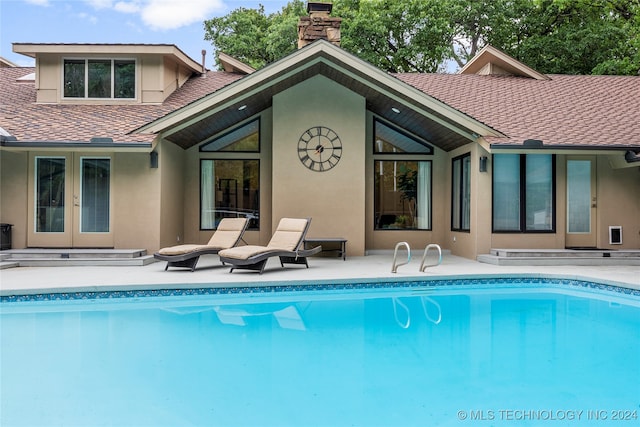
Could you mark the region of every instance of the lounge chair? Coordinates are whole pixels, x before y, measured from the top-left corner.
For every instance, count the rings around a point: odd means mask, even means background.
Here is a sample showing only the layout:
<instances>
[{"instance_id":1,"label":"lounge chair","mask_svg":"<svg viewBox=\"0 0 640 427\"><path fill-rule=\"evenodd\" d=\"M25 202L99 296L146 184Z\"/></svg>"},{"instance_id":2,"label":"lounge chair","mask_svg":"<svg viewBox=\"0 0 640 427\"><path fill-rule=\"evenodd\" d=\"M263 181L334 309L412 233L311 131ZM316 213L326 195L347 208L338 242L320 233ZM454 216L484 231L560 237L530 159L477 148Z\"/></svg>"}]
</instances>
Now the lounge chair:
<instances>
[{"instance_id":1,"label":"lounge chair","mask_svg":"<svg viewBox=\"0 0 640 427\"><path fill-rule=\"evenodd\" d=\"M309 227L311 218L304 219L282 218L270 241L266 246L248 245L223 250L219 252L220 259L223 263L232 265L230 272L236 269L245 269L263 272L267 261L272 257L279 257L282 268L286 264L304 264L308 269L307 257L318 253L323 249L319 246L305 251L303 241Z\"/></svg>"},{"instance_id":2,"label":"lounge chair","mask_svg":"<svg viewBox=\"0 0 640 427\"><path fill-rule=\"evenodd\" d=\"M175 267L188 268L194 271L200 256L207 254L216 254L221 250L235 247L240 242L249 222L247 218L224 218L220 222L216 230L208 243L204 245L192 244L187 244L163 248L154 254L155 259L166 261L165 271L170 267Z\"/></svg>"}]
</instances>

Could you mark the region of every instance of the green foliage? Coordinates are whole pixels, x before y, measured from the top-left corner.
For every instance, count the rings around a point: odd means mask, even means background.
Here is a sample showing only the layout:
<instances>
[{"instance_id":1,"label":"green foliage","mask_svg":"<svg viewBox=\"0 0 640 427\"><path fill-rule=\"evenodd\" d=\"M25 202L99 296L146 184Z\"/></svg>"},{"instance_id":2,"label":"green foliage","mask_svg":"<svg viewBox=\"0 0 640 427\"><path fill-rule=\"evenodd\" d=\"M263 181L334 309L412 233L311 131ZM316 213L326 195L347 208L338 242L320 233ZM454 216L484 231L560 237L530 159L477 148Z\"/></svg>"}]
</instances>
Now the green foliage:
<instances>
[{"instance_id":1,"label":"green foliage","mask_svg":"<svg viewBox=\"0 0 640 427\"><path fill-rule=\"evenodd\" d=\"M640 0L334 0L333 15L342 18L341 45L344 49L382 69L391 72L442 72L452 61L461 67L487 43L502 50L542 73L579 74L638 74L640 67ZM258 9L236 9L226 16L204 21L205 40L210 40L217 51L222 51L256 68L260 68L297 50L297 24L299 17L306 14L305 1L292 0L279 12L266 16L262 6Z\"/></svg>"}]
</instances>

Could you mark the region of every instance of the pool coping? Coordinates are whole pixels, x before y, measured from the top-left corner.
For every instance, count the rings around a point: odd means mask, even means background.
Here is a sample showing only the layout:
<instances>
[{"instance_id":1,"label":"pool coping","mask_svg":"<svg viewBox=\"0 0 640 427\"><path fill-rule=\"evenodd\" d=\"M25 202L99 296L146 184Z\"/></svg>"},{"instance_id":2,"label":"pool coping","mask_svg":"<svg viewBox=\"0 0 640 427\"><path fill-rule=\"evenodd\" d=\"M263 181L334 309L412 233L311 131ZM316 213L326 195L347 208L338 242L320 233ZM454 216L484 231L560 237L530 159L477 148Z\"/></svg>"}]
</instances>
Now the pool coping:
<instances>
[{"instance_id":1,"label":"pool coping","mask_svg":"<svg viewBox=\"0 0 640 427\"><path fill-rule=\"evenodd\" d=\"M142 297L154 296L209 295L240 294L273 294L279 292L296 292L326 290L347 290L418 287L439 287L451 285L480 284L496 281L507 283L508 280L524 280L542 285L553 284L553 281L560 281L560 287L567 285L615 292L626 295L640 297L640 289L627 283L600 279L587 276L537 273L503 273L499 274L469 274L463 275L415 276L368 278L293 280L253 281L240 284L236 282L198 283L186 283L182 282L155 284L140 284L96 285L27 289L13 289L0 291L0 302L44 301L49 300L69 300Z\"/></svg>"}]
</instances>

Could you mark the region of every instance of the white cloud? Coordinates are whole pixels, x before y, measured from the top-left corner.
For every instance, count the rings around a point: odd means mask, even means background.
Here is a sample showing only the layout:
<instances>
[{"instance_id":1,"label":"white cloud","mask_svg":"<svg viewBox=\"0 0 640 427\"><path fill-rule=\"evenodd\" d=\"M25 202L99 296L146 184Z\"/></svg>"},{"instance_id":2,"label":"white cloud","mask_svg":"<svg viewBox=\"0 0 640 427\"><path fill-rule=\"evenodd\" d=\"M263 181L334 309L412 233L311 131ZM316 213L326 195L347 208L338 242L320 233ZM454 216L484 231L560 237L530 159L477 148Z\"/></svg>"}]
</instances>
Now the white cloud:
<instances>
[{"instance_id":1,"label":"white cloud","mask_svg":"<svg viewBox=\"0 0 640 427\"><path fill-rule=\"evenodd\" d=\"M113 0L85 0L87 3L96 9L101 9L112 8L113 4Z\"/></svg>"},{"instance_id":2,"label":"white cloud","mask_svg":"<svg viewBox=\"0 0 640 427\"><path fill-rule=\"evenodd\" d=\"M98 21L97 17L93 15L91 15L87 13L81 12L83 13L77 13L76 16L83 20L90 22L90 23L95 25Z\"/></svg>"},{"instance_id":3,"label":"white cloud","mask_svg":"<svg viewBox=\"0 0 640 427\"><path fill-rule=\"evenodd\" d=\"M196 22L200 22L211 17L215 12L225 10L225 5L221 0L146 0L141 11L141 17L144 24L155 30L163 30L174 29L189 25Z\"/></svg>"},{"instance_id":4,"label":"white cloud","mask_svg":"<svg viewBox=\"0 0 640 427\"><path fill-rule=\"evenodd\" d=\"M23 0L27 3L39 6L48 6L50 5L49 0Z\"/></svg>"},{"instance_id":5,"label":"white cloud","mask_svg":"<svg viewBox=\"0 0 640 427\"><path fill-rule=\"evenodd\" d=\"M126 13L131 13L129 14L141 12L140 11L141 9L139 3L135 2L129 2L119 1L121 2L117 2L114 6L114 10L119 12Z\"/></svg>"}]
</instances>

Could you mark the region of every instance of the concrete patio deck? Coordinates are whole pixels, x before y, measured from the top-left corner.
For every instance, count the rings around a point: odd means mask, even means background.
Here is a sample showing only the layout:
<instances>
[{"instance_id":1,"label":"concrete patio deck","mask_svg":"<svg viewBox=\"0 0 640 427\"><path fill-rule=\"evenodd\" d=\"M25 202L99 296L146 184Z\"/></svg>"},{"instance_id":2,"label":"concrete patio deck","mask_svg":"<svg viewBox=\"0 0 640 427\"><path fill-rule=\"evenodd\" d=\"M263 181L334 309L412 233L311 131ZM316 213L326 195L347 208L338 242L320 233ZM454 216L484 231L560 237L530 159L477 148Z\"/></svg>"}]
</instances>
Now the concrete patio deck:
<instances>
[{"instance_id":1,"label":"concrete patio deck","mask_svg":"<svg viewBox=\"0 0 640 427\"><path fill-rule=\"evenodd\" d=\"M191 288L200 287L261 286L279 284L286 282L315 282L345 280L352 282L372 281L381 279L398 280L420 280L483 277L509 277L526 275L534 277L554 277L592 281L640 290L640 267L636 265L615 265L573 266L569 265L547 266L499 266L482 263L451 255L444 255L441 265L429 268L423 273L418 272L421 256L414 256L409 264L399 267L397 273L391 273L393 252L359 257L348 257L345 262L340 258L314 257L309 259L309 268L293 266L282 269L277 258L270 259L263 275L246 271L229 272L229 267L221 265L216 255L202 257L195 272L175 269L164 271L165 263L158 262L143 266L19 267L0 271L0 296L66 292L87 292L111 290Z\"/></svg>"}]
</instances>

